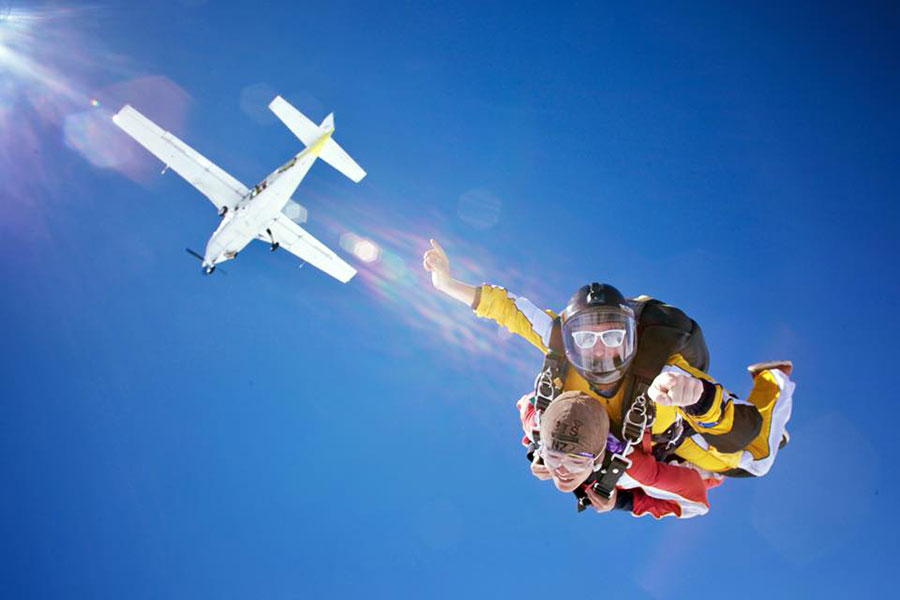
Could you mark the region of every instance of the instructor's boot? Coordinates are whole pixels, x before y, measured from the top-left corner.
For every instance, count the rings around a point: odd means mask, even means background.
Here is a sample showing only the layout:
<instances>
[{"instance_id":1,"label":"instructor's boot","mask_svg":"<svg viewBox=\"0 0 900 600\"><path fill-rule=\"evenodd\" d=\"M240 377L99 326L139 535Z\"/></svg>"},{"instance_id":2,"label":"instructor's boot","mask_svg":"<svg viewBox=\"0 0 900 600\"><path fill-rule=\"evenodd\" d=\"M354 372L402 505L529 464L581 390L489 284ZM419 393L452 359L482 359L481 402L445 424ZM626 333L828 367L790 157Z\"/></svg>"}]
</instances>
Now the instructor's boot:
<instances>
[{"instance_id":1,"label":"instructor's boot","mask_svg":"<svg viewBox=\"0 0 900 600\"><path fill-rule=\"evenodd\" d=\"M777 370L781 371L786 375L790 376L793 368L792 362L788 360L782 360L778 361L772 361L755 363L748 366L747 369L753 379L761 372L765 370Z\"/></svg>"}]
</instances>

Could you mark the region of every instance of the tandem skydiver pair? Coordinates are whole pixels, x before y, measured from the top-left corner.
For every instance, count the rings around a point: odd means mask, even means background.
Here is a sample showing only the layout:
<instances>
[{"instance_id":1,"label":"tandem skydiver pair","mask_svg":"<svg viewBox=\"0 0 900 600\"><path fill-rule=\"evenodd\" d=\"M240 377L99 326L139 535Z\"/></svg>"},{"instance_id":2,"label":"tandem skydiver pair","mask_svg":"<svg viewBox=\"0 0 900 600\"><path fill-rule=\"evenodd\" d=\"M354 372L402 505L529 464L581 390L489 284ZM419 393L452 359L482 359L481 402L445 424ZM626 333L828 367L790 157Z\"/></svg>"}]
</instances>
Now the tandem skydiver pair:
<instances>
[{"instance_id":1,"label":"tandem skydiver pair","mask_svg":"<svg viewBox=\"0 0 900 600\"><path fill-rule=\"evenodd\" d=\"M473 286L451 278L448 256L434 239L423 257L423 266L431 274L434 287L531 342L546 356L531 391L517 402L533 475L542 480L552 480L559 491L576 494L579 511L590 505L599 512L620 509L639 515L690 517L708 512L707 489L720 484L727 477L765 476L788 437L786 427L792 409L791 361L760 363L748 367L754 383L746 400L741 400L708 375L709 354L699 325L677 308L645 296L626 298L610 284L592 283L578 289L560 314L541 308L494 285Z\"/></svg>"}]
</instances>

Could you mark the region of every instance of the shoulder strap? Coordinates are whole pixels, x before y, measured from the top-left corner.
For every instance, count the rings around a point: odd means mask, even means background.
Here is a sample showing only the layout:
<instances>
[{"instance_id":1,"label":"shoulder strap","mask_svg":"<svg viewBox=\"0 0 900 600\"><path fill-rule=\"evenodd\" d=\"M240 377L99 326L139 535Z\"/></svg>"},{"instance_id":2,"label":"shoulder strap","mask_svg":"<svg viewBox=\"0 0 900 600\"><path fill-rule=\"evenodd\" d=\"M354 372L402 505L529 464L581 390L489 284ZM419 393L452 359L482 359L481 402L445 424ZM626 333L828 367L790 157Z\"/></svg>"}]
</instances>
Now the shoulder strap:
<instances>
[{"instance_id":1,"label":"shoulder strap","mask_svg":"<svg viewBox=\"0 0 900 600\"><path fill-rule=\"evenodd\" d=\"M608 452L599 471L595 471L583 485L590 486L592 490L605 499L610 499L620 478L631 465L631 460L621 455ZM573 492L577 499L576 509L580 513L590 505L590 501L581 485Z\"/></svg>"},{"instance_id":2,"label":"shoulder strap","mask_svg":"<svg viewBox=\"0 0 900 600\"><path fill-rule=\"evenodd\" d=\"M645 395L641 394L631 405L627 413L623 415L622 438L624 445L615 452L608 445L606 454L599 469L591 474L585 484L596 493L607 500L611 498L618 482L632 464L632 460L628 456L629 450L634 446L641 445L645 452L650 452L650 439L649 430L655 418L655 407ZM575 492L577 500L577 509L580 513L589 505L590 501L583 489L578 488Z\"/></svg>"},{"instance_id":3,"label":"shoulder strap","mask_svg":"<svg viewBox=\"0 0 900 600\"><path fill-rule=\"evenodd\" d=\"M648 297L641 297L631 300L637 323L637 351L626 379L623 400L626 411L631 400L647 390L655 377L661 372L670 356L680 354L694 367L704 371L708 370L709 358L707 346L699 325L678 308Z\"/></svg>"},{"instance_id":4,"label":"shoulder strap","mask_svg":"<svg viewBox=\"0 0 900 600\"><path fill-rule=\"evenodd\" d=\"M541 369L535 381L535 408L538 413L542 413L557 396L561 393L566 372L568 365L562 340L561 320L558 315L552 323L547 355L545 355Z\"/></svg>"}]
</instances>

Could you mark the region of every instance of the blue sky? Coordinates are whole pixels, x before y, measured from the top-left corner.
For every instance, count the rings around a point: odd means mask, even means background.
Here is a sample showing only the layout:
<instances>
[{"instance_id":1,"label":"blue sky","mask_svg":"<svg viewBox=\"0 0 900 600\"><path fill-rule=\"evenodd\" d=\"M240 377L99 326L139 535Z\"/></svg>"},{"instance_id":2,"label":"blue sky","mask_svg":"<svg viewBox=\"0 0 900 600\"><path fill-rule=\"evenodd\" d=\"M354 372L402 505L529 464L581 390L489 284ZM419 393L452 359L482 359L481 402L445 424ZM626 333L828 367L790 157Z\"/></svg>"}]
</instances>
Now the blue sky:
<instances>
[{"instance_id":1,"label":"blue sky","mask_svg":"<svg viewBox=\"0 0 900 600\"><path fill-rule=\"evenodd\" d=\"M710 3L574 4L561 8L545 3L256 3L169 0L151 3L11 3L13 20L0 21L0 309L4 333L0 351L0 468L0 588L4 597L253 598L549 595L577 593L586 580L598 590L637 598L842 596L881 593L885 573L897 567L892 427L897 244L898 11L888 3L759 3L741 8ZM797 365L792 441L765 479L730 481L710 494L712 510L702 518L683 521L574 513L571 499L530 477L513 402L528 389L540 356L432 289L419 260L430 236L443 242L460 277L500 284L542 306L559 309L574 289L591 280L608 280L628 294L647 293L680 306L702 324L711 350L711 374L741 396L750 389L745 364L788 357ZM315 120L335 111L336 138L370 174L359 186L318 163L294 197L309 209L308 230L351 260L361 273L346 286L258 243L226 267L228 276L203 277L183 248L202 249L218 219L210 203L112 126L108 117L127 101L246 184L255 183L301 147L264 106L278 92ZM378 262L362 263L340 247L346 233L370 240L382 250Z\"/></svg>"}]
</instances>

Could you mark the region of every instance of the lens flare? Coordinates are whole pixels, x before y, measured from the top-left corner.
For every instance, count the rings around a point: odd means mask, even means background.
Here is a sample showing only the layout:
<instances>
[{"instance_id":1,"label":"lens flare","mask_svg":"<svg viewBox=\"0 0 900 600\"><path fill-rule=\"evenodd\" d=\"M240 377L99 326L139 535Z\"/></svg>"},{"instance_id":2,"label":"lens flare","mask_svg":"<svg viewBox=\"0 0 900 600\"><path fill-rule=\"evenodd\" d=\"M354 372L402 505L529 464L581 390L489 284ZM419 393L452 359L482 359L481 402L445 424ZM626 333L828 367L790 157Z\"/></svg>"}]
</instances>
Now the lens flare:
<instances>
[{"instance_id":1,"label":"lens flare","mask_svg":"<svg viewBox=\"0 0 900 600\"><path fill-rule=\"evenodd\" d=\"M362 240L356 247L354 251L356 256L365 262L370 263L376 261L380 253L378 247L372 242L368 240Z\"/></svg>"},{"instance_id":2,"label":"lens flare","mask_svg":"<svg viewBox=\"0 0 900 600\"><path fill-rule=\"evenodd\" d=\"M502 201L494 194L484 188L476 188L463 193L459 199L457 211L458 217L465 223L478 230L486 230L496 225L501 217Z\"/></svg>"},{"instance_id":3,"label":"lens flare","mask_svg":"<svg viewBox=\"0 0 900 600\"><path fill-rule=\"evenodd\" d=\"M306 208L293 200L289 200L282 211L286 216L296 223L301 224L306 222L307 218L307 212Z\"/></svg>"},{"instance_id":4,"label":"lens flare","mask_svg":"<svg viewBox=\"0 0 900 600\"><path fill-rule=\"evenodd\" d=\"M4 175L0 180L0 196L4 201L4 218L0 223L0 227L13 231L42 231L48 202L61 188L59 174L43 160L48 148L54 146L66 114L83 110L90 98L81 91L75 80L88 72L88 52L96 50L78 34L77 17L86 12L59 8L49 9L17 9L14 13L6 2L0 23L0 170Z\"/></svg>"},{"instance_id":5,"label":"lens flare","mask_svg":"<svg viewBox=\"0 0 900 600\"><path fill-rule=\"evenodd\" d=\"M242 111L259 124L266 125L277 122L277 119L268 106L277 93L270 85L260 82L244 87L240 94L239 103Z\"/></svg>"},{"instance_id":6,"label":"lens flare","mask_svg":"<svg viewBox=\"0 0 900 600\"><path fill-rule=\"evenodd\" d=\"M64 8L59 6L11 10L0 23L0 174L0 197L4 202L4 219L0 220L0 228L14 232L41 230L46 217L55 202L65 202L71 195L71 183L60 177L57 164L49 163L43 158L51 154L61 138L67 147L81 155L94 166L116 169L143 181L159 170L146 157L136 152L135 144L112 124L105 106L118 107L127 102L153 104L146 111L175 131L181 127L189 96L163 76L131 78L131 74L143 70L117 53L107 50L97 25L106 9L99 7ZM98 84L116 78L125 80L105 88Z\"/></svg>"},{"instance_id":7,"label":"lens flare","mask_svg":"<svg viewBox=\"0 0 900 600\"><path fill-rule=\"evenodd\" d=\"M381 255L381 250L378 245L369 239L365 239L353 233L348 232L342 235L339 242L342 248L351 253L359 259L366 263L372 263L378 260Z\"/></svg>"},{"instance_id":8,"label":"lens flare","mask_svg":"<svg viewBox=\"0 0 900 600\"><path fill-rule=\"evenodd\" d=\"M109 116L101 112L90 110L65 116L63 128L64 143L71 149L77 151L94 166L102 168L117 168L126 161L134 159L133 153L128 151L123 152L119 146L119 139L116 131L109 127Z\"/></svg>"},{"instance_id":9,"label":"lens flare","mask_svg":"<svg viewBox=\"0 0 900 600\"><path fill-rule=\"evenodd\" d=\"M361 238L355 234L350 232L346 232L340 236L339 243L341 247L346 251L351 253L354 251L355 245L359 242Z\"/></svg>"},{"instance_id":10,"label":"lens flare","mask_svg":"<svg viewBox=\"0 0 900 600\"><path fill-rule=\"evenodd\" d=\"M324 183L328 192L309 186L306 191L311 213L340 239L340 248L359 262L357 280L397 325L414 331L416 343L432 352L439 352L444 362L470 374L479 370L487 376L496 376L498 365L504 365L503 375L530 381L538 360L533 349L527 343L492 323L474 316L471 309L433 289L430 275L422 266L422 254L430 247L429 238L438 239L450 255L452 277L475 284L488 280L526 296L539 305L556 297L555 289L564 287L554 273L531 273L495 263L485 248L462 239L453 233L454 207L449 207L450 213L417 214L391 209L397 203L390 198L381 198L371 189L355 188L349 191ZM377 247L378 258L370 263L363 260ZM318 234L323 241L329 238L319 230Z\"/></svg>"}]
</instances>

